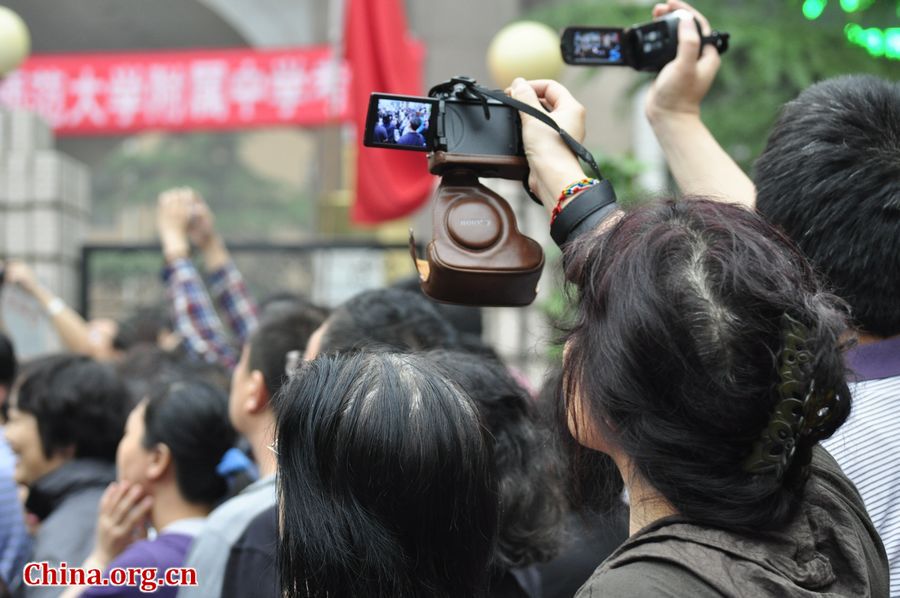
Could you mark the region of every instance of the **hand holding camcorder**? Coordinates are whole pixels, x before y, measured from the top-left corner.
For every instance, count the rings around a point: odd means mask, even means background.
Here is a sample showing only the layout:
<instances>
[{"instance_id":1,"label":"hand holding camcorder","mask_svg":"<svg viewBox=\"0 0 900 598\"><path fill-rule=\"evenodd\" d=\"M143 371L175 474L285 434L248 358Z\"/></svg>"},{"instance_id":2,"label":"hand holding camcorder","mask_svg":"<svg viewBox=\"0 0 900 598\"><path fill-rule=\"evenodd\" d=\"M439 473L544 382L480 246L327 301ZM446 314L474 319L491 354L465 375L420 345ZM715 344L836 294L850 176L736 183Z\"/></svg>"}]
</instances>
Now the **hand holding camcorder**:
<instances>
[{"instance_id":1,"label":"hand holding camcorder","mask_svg":"<svg viewBox=\"0 0 900 598\"><path fill-rule=\"evenodd\" d=\"M685 10L677 10L651 22L626 28L600 27L569 27L564 30L561 40L561 48L564 62L574 65L601 66L628 66L640 71L657 72L674 59L677 53L679 23L682 18L693 19L701 38L701 53L704 45L711 44L721 54L728 50L730 34L716 31L704 37L699 20Z\"/></svg>"}]
</instances>

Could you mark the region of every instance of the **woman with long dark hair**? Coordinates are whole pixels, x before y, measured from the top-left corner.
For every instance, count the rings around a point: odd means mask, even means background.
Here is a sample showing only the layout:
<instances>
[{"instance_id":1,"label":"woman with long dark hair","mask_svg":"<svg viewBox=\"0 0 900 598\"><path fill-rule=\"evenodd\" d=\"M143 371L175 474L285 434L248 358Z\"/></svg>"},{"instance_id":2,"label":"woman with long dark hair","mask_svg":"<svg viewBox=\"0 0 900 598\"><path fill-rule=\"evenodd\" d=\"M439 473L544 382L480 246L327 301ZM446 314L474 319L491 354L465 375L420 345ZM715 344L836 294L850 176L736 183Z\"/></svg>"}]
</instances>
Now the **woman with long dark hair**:
<instances>
[{"instance_id":1,"label":"woman with long dark hair","mask_svg":"<svg viewBox=\"0 0 900 598\"><path fill-rule=\"evenodd\" d=\"M280 543L277 555L283 597L422 597L448 598L485 595L495 542L497 521L497 487L493 470L490 438L471 399L422 357L387 353L325 354L301 366L276 400Z\"/></svg>"},{"instance_id":2,"label":"woman with long dark hair","mask_svg":"<svg viewBox=\"0 0 900 598\"><path fill-rule=\"evenodd\" d=\"M499 491L500 511L497 546L492 567L490 598L526 598L540 595L540 576L535 565L549 560L557 553L561 532L561 523L566 511L559 460L532 398L512 377L504 365L497 360L478 354L436 349L424 355L430 360L474 401L493 440L493 452Z\"/></svg>"},{"instance_id":3,"label":"woman with long dark hair","mask_svg":"<svg viewBox=\"0 0 900 598\"><path fill-rule=\"evenodd\" d=\"M576 596L888 596L887 556L857 491L819 442L833 434L851 412L842 353L847 324L842 303L822 290L805 258L786 238L745 207L701 199L659 202L622 214L597 182L585 181L580 165L555 131L523 113L523 134L532 174L532 187L554 217L553 233L565 249L566 274L577 290L576 317L567 338L564 355L565 419L571 433L584 449L611 455L625 486L630 504L630 538L603 563ZM512 96L545 111L578 140L584 135L584 108L557 82L516 80L510 90ZM593 482L598 473L577 467L575 475Z\"/></svg>"}]
</instances>

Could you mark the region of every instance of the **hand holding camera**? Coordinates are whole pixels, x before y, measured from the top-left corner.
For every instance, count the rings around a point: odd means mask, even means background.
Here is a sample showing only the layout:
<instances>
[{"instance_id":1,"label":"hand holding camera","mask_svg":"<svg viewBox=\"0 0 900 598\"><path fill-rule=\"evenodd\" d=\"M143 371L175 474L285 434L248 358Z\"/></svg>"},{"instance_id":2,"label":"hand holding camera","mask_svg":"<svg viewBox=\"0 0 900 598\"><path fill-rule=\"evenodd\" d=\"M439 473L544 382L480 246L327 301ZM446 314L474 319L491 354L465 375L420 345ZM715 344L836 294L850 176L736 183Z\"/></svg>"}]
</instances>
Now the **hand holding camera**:
<instances>
[{"instance_id":1,"label":"hand holding camera","mask_svg":"<svg viewBox=\"0 0 900 598\"><path fill-rule=\"evenodd\" d=\"M423 290L434 299L456 303L487 305L525 305L533 301L544 258L537 243L519 232L509 203L479 183L478 177L523 180L530 195L551 213L551 236L561 245L617 210L614 189L602 177L593 157L581 144L584 137L585 109L564 86L554 81L515 79L505 93L481 87L468 77L456 77L431 89L427 98L372 93L364 137L364 146L428 152L429 171L443 177L433 202L434 239L427 247L427 262L417 258L413 236L410 249L419 269ZM623 29L574 27L564 30L561 43L564 59L571 64L630 66L638 70L661 71L649 94L647 112L651 119L662 114L699 114L699 104L711 85L719 65L719 53L727 50L729 34L711 31L705 18L682 1L670 0L653 8L654 22ZM563 212L576 195L590 187L590 198ZM586 179L579 159L589 165L596 178Z\"/></svg>"},{"instance_id":2,"label":"hand holding camera","mask_svg":"<svg viewBox=\"0 0 900 598\"><path fill-rule=\"evenodd\" d=\"M583 170L578 160L559 135L544 123L531 116L522 114L522 137L526 156L531 167L528 181L529 187L549 212L554 209L559 192L567 185L583 176ZM510 96L539 110L543 110L576 140L582 143L585 133L585 109L564 86L555 81L547 80L527 81L517 77L506 91Z\"/></svg>"},{"instance_id":3,"label":"hand holding camera","mask_svg":"<svg viewBox=\"0 0 900 598\"><path fill-rule=\"evenodd\" d=\"M711 30L699 19L700 15L685 3L670 0L665 4L658 4L654 9L654 21L626 28L602 27L568 27L562 33L561 48L564 62L574 65L610 66L628 66L641 71L658 72L675 58L686 32L680 21L687 19L701 36L695 53L699 57L701 47L712 47L720 54L728 49L730 34Z\"/></svg>"},{"instance_id":4,"label":"hand holding camera","mask_svg":"<svg viewBox=\"0 0 900 598\"><path fill-rule=\"evenodd\" d=\"M703 45L701 50L701 32L705 36L711 32L710 24L704 16L686 3L678 0L670 0L665 4L657 4L653 10L654 18L661 18L671 15L679 14L678 45L677 53L674 60L663 68L650 88L646 100L645 109L648 119L652 122L668 115L686 114L700 115L700 104L712 85L721 63L720 53L713 45ZM700 31L693 25L699 23Z\"/></svg>"}]
</instances>

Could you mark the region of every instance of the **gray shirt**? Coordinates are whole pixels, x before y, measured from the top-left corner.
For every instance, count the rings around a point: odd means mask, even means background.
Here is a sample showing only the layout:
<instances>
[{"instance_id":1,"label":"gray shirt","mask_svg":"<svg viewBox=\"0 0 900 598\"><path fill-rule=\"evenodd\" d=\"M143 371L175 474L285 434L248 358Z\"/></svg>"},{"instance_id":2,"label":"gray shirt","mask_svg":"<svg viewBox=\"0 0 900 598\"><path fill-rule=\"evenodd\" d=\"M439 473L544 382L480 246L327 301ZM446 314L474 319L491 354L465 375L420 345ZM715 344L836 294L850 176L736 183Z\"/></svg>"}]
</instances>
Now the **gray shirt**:
<instances>
[{"instance_id":1,"label":"gray shirt","mask_svg":"<svg viewBox=\"0 0 900 598\"><path fill-rule=\"evenodd\" d=\"M100 499L107 485L115 479L115 467L112 463L89 459L76 459L65 464L37 481L31 488L27 508L42 518L39 529L34 539L34 546L31 562L47 562L53 568L59 568L61 561L70 566L80 566L93 549ZM48 586L23 586L19 586L17 595L29 598L49 598L59 596L65 588Z\"/></svg>"},{"instance_id":2,"label":"gray shirt","mask_svg":"<svg viewBox=\"0 0 900 598\"><path fill-rule=\"evenodd\" d=\"M254 482L235 497L222 504L210 514L200 534L196 537L184 566L196 569L197 586L184 586L178 589L178 598L207 598L219 596L222 591L222 584L227 563L232 547L244 532L249 524L258 514L275 505L276 499L275 475L271 475Z\"/></svg>"},{"instance_id":3,"label":"gray shirt","mask_svg":"<svg viewBox=\"0 0 900 598\"><path fill-rule=\"evenodd\" d=\"M824 449L816 447L800 506L782 530L750 535L702 526L677 516L663 519L636 533L609 557L579 591L575 598L635 597L708 598L732 597L763 598L809 598L829 596L887 598L889 577L886 554L856 489Z\"/></svg>"}]
</instances>

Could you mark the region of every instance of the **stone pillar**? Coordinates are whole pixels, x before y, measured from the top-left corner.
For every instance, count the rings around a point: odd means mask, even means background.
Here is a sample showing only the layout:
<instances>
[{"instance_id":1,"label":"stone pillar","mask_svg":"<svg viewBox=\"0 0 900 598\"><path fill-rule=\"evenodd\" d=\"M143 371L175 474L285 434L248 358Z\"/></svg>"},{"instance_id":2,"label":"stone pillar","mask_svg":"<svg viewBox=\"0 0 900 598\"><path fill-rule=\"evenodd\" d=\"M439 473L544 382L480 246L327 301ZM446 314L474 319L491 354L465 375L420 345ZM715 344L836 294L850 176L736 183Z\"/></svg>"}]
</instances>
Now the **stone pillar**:
<instances>
[{"instance_id":1,"label":"stone pillar","mask_svg":"<svg viewBox=\"0 0 900 598\"><path fill-rule=\"evenodd\" d=\"M0 256L22 260L33 267L36 277L69 305L77 305L81 247L87 229L90 183L86 167L53 148L53 135L48 125L39 117L29 112L0 110ZM22 353L26 355L43 350L55 348L51 333L47 335L49 323L35 306L31 306L14 288L4 291L4 318Z\"/></svg>"}]
</instances>

